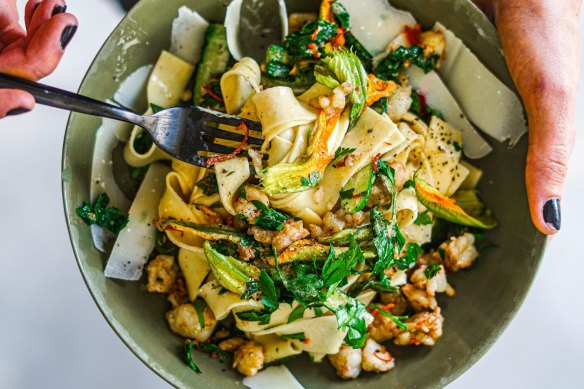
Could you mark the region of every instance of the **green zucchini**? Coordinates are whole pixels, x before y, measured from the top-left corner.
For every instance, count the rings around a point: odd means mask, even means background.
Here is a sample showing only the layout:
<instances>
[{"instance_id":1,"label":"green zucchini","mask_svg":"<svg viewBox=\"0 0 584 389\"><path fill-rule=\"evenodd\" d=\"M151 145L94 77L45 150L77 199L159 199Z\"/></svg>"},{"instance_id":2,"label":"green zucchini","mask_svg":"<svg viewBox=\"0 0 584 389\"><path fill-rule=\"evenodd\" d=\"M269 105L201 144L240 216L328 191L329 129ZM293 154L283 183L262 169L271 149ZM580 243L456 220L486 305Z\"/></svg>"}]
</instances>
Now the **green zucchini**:
<instances>
[{"instance_id":1,"label":"green zucchini","mask_svg":"<svg viewBox=\"0 0 584 389\"><path fill-rule=\"evenodd\" d=\"M224 287L235 294L242 295L246 290L247 283L258 279L261 272L260 269L250 264L242 262L230 256L225 256L214 249L209 241L205 241L203 247L209 266L217 278L218 282Z\"/></svg>"},{"instance_id":2,"label":"green zucchini","mask_svg":"<svg viewBox=\"0 0 584 389\"><path fill-rule=\"evenodd\" d=\"M313 261L322 262L327 259L330 249L330 245L324 245L309 239L303 239L295 242L278 255L278 264L283 265L301 262L311 262ZM363 254L366 260L373 258L377 255L372 251L364 251ZM334 247L335 254L340 254L349 249L347 247ZM274 257L270 257L268 260L269 265L275 266L275 261Z\"/></svg>"},{"instance_id":3,"label":"green zucchini","mask_svg":"<svg viewBox=\"0 0 584 389\"><path fill-rule=\"evenodd\" d=\"M344 211L348 213L355 213L362 210L365 207L370 196L372 187L375 180L375 173L372 164L369 164L356 173L347 183L342 189L340 193L341 202L341 206Z\"/></svg>"},{"instance_id":4,"label":"green zucchini","mask_svg":"<svg viewBox=\"0 0 584 389\"><path fill-rule=\"evenodd\" d=\"M193 97L193 101L194 105L200 105L202 101L202 97L204 92L204 86L208 86L213 78L222 74L226 71L227 66L229 59L229 53L227 43L226 30L224 25L212 24L207 29L205 35L205 45L202 52L201 59L197 67Z\"/></svg>"},{"instance_id":5,"label":"green zucchini","mask_svg":"<svg viewBox=\"0 0 584 389\"><path fill-rule=\"evenodd\" d=\"M170 230L183 232L198 236L206 240L214 241L225 240L244 246L249 246L252 238L250 236L243 232L234 228L223 225L212 225L196 224L191 222L168 219L162 223L162 230Z\"/></svg>"},{"instance_id":6,"label":"green zucchini","mask_svg":"<svg viewBox=\"0 0 584 389\"><path fill-rule=\"evenodd\" d=\"M357 228L345 229L327 237L323 237L318 239L319 242L325 244L331 244L336 247L337 246L345 246L349 245L350 241L351 234L359 244L360 243L368 241L372 241L373 237L373 233L371 228L368 224Z\"/></svg>"}]
</instances>

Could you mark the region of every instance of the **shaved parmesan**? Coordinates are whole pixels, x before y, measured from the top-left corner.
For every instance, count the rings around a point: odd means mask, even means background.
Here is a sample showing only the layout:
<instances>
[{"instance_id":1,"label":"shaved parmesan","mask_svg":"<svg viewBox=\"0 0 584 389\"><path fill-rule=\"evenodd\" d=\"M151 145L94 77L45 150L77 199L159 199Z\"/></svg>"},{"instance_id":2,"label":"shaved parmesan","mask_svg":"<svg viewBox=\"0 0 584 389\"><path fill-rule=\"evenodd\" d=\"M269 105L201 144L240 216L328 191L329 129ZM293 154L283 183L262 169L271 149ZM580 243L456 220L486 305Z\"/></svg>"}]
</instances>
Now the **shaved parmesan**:
<instances>
[{"instance_id":1,"label":"shaved parmesan","mask_svg":"<svg viewBox=\"0 0 584 389\"><path fill-rule=\"evenodd\" d=\"M163 164L152 164L147 172L129 211L129 224L119 233L105 270L106 277L127 280L138 280L142 276L143 268L155 245L156 223L158 216L158 204L165 188L165 176L171 169Z\"/></svg>"},{"instance_id":2,"label":"shaved parmesan","mask_svg":"<svg viewBox=\"0 0 584 389\"><path fill-rule=\"evenodd\" d=\"M209 23L196 12L183 5L178 11L179 15L173 22L172 28L170 52L184 60L192 64L196 64L199 62L202 49L205 39L205 33Z\"/></svg>"},{"instance_id":3,"label":"shaved parmesan","mask_svg":"<svg viewBox=\"0 0 584 389\"><path fill-rule=\"evenodd\" d=\"M482 158L492 151L492 147L486 142L468 120L455 99L437 73L433 71L425 74L422 70L415 66L411 66L407 71L408 78L411 84L417 92L425 96L427 104L442 113L446 121L454 127L462 131L463 139L463 152L468 158L475 159Z\"/></svg>"},{"instance_id":4,"label":"shaved parmesan","mask_svg":"<svg viewBox=\"0 0 584 389\"><path fill-rule=\"evenodd\" d=\"M272 389L277 387L279 389L305 389L295 378L285 365L280 366L274 366L264 369L254 376L244 378L242 382L246 387L253 389Z\"/></svg>"},{"instance_id":5,"label":"shaved parmesan","mask_svg":"<svg viewBox=\"0 0 584 389\"><path fill-rule=\"evenodd\" d=\"M436 23L433 30L443 32L446 44L446 55L438 72L444 80L468 117L478 128L501 142L508 141L510 145L514 145L527 131L527 127L521 102L517 95L488 70L472 52L466 47L462 41L440 23Z\"/></svg>"},{"instance_id":6,"label":"shaved parmesan","mask_svg":"<svg viewBox=\"0 0 584 389\"><path fill-rule=\"evenodd\" d=\"M384 51L392 40L402 32L405 26L415 26L416 22L411 13L393 8L386 0L341 0L342 5L344 5L350 15L351 20L350 24L352 33L369 52L374 55Z\"/></svg>"}]
</instances>

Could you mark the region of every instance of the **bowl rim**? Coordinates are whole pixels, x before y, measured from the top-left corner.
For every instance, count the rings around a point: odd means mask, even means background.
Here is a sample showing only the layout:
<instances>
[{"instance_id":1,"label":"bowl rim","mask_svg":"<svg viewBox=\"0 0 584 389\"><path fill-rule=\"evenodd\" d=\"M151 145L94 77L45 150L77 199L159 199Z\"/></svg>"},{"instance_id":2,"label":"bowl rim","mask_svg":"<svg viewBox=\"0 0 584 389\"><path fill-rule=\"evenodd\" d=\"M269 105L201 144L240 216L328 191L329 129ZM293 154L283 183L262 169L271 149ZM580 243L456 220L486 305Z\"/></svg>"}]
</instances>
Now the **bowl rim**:
<instances>
[{"instance_id":1,"label":"bowl rim","mask_svg":"<svg viewBox=\"0 0 584 389\"><path fill-rule=\"evenodd\" d=\"M126 334L122 324L114 318L107 315L106 310L106 303L100 299L90 285L88 274L84 271L80 254L71 229L74 213L68 212L68 202L69 189L65 181L61 179L61 187L63 207L68 235L78 268L89 293L100 312L110 327L130 351L153 372L163 380L174 387L180 387L180 382L175 380L173 374L160 365L155 365L149 361L147 353ZM508 312L485 341L475 352L471 354L465 362L442 380L436 382L433 387L440 388L445 387L457 379L479 361L492 347L498 340L522 307L538 274L547 247L548 237L538 232L533 241L532 250L538 251L536 262L532 268L527 271L529 276L526 286L517 299L517 304ZM93 68L99 61L100 54L113 38L120 26L133 16L137 9L148 2L139 1L120 21L104 41L88 68L78 88L78 93L82 90L90 78ZM485 24L492 31L486 31L487 35L495 34L498 40L498 31L493 23L472 0L454 0L453 3L464 3L478 13ZM75 113L71 112L68 117L64 134L61 161L61 172L65 171L67 167L68 138Z\"/></svg>"}]
</instances>

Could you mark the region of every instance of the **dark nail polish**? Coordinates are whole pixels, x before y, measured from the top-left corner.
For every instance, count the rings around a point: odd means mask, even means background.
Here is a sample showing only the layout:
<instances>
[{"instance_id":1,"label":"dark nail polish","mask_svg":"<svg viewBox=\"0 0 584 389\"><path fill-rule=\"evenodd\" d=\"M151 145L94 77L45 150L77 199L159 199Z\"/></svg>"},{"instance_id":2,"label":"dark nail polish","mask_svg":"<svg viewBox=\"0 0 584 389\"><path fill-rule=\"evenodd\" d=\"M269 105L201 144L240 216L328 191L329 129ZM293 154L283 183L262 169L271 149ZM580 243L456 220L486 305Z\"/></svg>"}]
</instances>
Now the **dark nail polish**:
<instances>
[{"instance_id":1,"label":"dark nail polish","mask_svg":"<svg viewBox=\"0 0 584 389\"><path fill-rule=\"evenodd\" d=\"M30 111L29 109L25 108L17 108L15 109L11 110L5 114L7 115L5 116L14 116L26 113Z\"/></svg>"},{"instance_id":2,"label":"dark nail polish","mask_svg":"<svg viewBox=\"0 0 584 389\"><path fill-rule=\"evenodd\" d=\"M67 6L65 5L59 5L61 6L57 6L54 8L51 16L54 16L58 14L65 13L67 9Z\"/></svg>"},{"instance_id":3,"label":"dark nail polish","mask_svg":"<svg viewBox=\"0 0 584 389\"><path fill-rule=\"evenodd\" d=\"M63 31L61 38L61 46L63 50L65 49L72 39L76 32L78 27L75 25L71 25L66 27Z\"/></svg>"},{"instance_id":4,"label":"dark nail polish","mask_svg":"<svg viewBox=\"0 0 584 389\"><path fill-rule=\"evenodd\" d=\"M558 231L560 230L561 226L561 214L560 199L549 199L545 204L543 208L543 213L544 221L551 227Z\"/></svg>"}]
</instances>

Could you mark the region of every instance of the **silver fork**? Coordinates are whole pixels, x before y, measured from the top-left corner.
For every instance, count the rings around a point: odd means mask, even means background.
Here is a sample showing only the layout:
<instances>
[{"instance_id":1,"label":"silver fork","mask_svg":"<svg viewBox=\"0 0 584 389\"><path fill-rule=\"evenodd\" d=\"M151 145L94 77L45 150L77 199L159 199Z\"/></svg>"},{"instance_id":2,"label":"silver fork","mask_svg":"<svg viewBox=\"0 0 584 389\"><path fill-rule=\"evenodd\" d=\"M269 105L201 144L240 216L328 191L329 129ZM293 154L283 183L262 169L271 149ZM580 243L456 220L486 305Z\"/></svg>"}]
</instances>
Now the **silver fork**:
<instances>
[{"instance_id":1,"label":"silver fork","mask_svg":"<svg viewBox=\"0 0 584 389\"><path fill-rule=\"evenodd\" d=\"M165 109L152 115L141 115L124 108L105 103L85 96L0 73L0 88L18 89L26 91L33 95L37 103L76 112L124 121L140 126L151 135L155 144L162 150L174 158L197 166L206 167L209 157L203 154L213 153L218 154L230 154L236 149L216 142L220 141L228 141L243 142L245 134L216 128L219 124L236 127L244 121L250 131L257 132L258 136L249 136L246 143L250 145L262 146L263 142L261 138L261 127L260 123L235 116L200 107L180 107ZM239 155L248 156L247 151L243 150Z\"/></svg>"}]
</instances>

